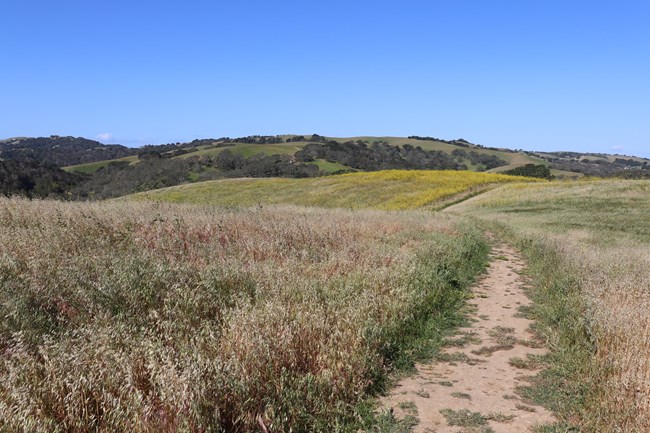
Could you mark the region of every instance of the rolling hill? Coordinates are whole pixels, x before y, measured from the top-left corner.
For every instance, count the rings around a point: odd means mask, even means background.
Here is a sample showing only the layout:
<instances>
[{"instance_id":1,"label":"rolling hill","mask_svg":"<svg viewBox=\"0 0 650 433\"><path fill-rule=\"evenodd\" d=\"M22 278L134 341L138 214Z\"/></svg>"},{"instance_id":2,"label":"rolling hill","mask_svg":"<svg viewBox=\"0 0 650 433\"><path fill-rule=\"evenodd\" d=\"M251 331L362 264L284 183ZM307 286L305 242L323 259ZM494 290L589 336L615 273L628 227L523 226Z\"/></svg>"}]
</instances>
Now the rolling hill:
<instances>
[{"instance_id":1,"label":"rolling hill","mask_svg":"<svg viewBox=\"0 0 650 433\"><path fill-rule=\"evenodd\" d=\"M62 167L120 158L135 155L138 150L115 144L107 145L81 137L57 136L53 135L49 137L30 138L26 137L19 137L0 140L0 159L7 160L17 160L32 159L42 162L50 163Z\"/></svg>"},{"instance_id":2,"label":"rolling hill","mask_svg":"<svg viewBox=\"0 0 650 433\"><path fill-rule=\"evenodd\" d=\"M454 158L460 164L464 164L470 171L484 171L498 173L528 164L542 164L550 167L553 175L559 178L577 178L585 175L600 176L609 176L627 172L632 173L648 167L650 160L641 157L592 153L570 152L536 152L487 147L471 143L463 139L453 140L445 140L432 137L394 137L386 136L324 137L316 135L311 136L281 135L272 137L274 142L268 143L270 136L255 136L230 139L225 138L197 140L187 143L145 147L150 152L158 152L161 156L176 159L184 159L200 157L209 157L214 158L226 150L247 158L257 155L273 155L277 154L293 156L311 143L322 143L328 141L335 141L339 143L363 142L368 146L379 143L400 148L407 146L418 147L425 151L441 152ZM119 158L107 158L86 164L69 165L62 167L67 171L91 173ZM339 162L320 158L309 162L316 165L322 171L328 173L356 168ZM501 161L493 167L480 162L481 156L485 160L492 157ZM133 163L139 160L136 154L123 159ZM464 154L474 153L478 155L473 158ZM142 148L135 153L143 154Z\"/></svg>"},{"instance_id":3,"label":"rolling hill","mask_svg":"<svg viewBox=\"0 0 650 433\"><path fill-rule=\"evenodd\" d=\"M313 177L350 172L367 172L383 170L466 170L474 172L507 173L511 170L529 165L546 166L556 178L577 178L585 176L637 178L650 177L650 160L636 157L572 152L534 152L482 146L463 139L448 140L421 136L397 137L385 136L329 137L314 135L290 135L207 138L184 143L173 143L130 148L119 145L107 145L80 137L69 137L13 138L0 141L0 160L34 161L55 166L77 177L66 183L66 189L59 195L79 199L102 199L182 184L228 178L262 178L275 177L294 178ZM524 175L534 175L532 171Z\"/></svg>"},{"instance_id":4,"label":"rolling hill","mask_svg":"<svg viewBox=\"0 0 650 433\"><path fill-rule=\"evenodd\" d=\"M402 148L406 145L421 148L426 151L442 152L451 156L454 151L475 152L480 155L496 157L504 161L502 165L496 168L488 168L479 163L475 163L461 156L455 157L460 163L464 162L470 171L488 171L499 172L530 163L541 164L547 162L542 158L528 155L507 149L501 149L487 148L469 143L464 147L454 145L452 141L444 141L437 139L418 139L398 137L381 137L359 136L357 137L321 137L322 139L335 141L341 143L362 141L369 145L373 143L384 143L388 145ZM279 154L292 155L304 149L307 144L315 142L303 136L284 135L278 136L282 141L278 143L250 143L251 136L231 140L224 146L224 139L202 140L197 146L179 145L176 150L170 150L166 147L160 154L175 159L184 159L196 157L216 157L227 149L246 158L260 154L269 155ZM337 162L317 159L312 162L323 171L330 172L354 168ZM93 172L98 168L106 165L114 159L108 159L101 161L96 161L92 164L86 164L64 167L66 171ZM149 146L153 150L158 146Z\"/></svg>"},{"instance_id":5,"label":"rolling hill","mask_svg":"<svg viewBox=\"0 0 650 433\"><path fill-rule=\"evenodd\" d=\"M437 208L445 205L447 200L470 196L499 184L518 182L532 182L541 180L522 177L488 173L470 173L455 171L388 170L379 172L353 173L304 179L228 179L182 185L127 196L129 200L201 204L216 204L224 206L250 206L266 204L289 204L307 206L359 209L399 210L423 208Z\"/></svg>"}]
</instances>

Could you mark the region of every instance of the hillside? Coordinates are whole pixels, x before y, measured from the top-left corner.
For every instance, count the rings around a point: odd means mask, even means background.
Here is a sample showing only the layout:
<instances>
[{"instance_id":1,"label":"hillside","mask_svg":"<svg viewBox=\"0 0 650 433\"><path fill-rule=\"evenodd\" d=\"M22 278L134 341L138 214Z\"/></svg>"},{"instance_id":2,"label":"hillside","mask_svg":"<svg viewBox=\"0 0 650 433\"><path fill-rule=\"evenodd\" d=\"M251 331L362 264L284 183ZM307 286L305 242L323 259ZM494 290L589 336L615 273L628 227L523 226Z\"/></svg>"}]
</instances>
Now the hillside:
<instances>
[{"instance_id":1,"label":"hillside","mask_svg":"<svg viewBox=\"0 0 650 433\"><path fill-rule=\"evenodd\" d=\"M585 175L596 176L622 175L629 177L645 174L650 160L644 158L629 156L572 152L535 152L480 146L463 139L447 140L431 137L390 137L386 136L326 137L315 134L310 136L294 135L266 136L257 136L196 140L189 143L181 143L156 146L147 146L138 150L138 154L157 154L164 158L180 159L209 157L214 158L226 150L246 158L258 155L281 155L294 156L308 148L327 147L327 142L335 142L339 144L363 143L366 147L381 146L395 147L405 154L404 149L420 149L426 152L435 152L441 160L446 159L449 167L436 166L431 168L448 168L465 169L474 171L502 172L528 164L543 164L549 166L556 177L578 178ZM307 162L316 165L323 173L349 169L367 170L366 167L350 164L351 155L337 155L325 148L312 160ZM69 171L91 172L110 163L110 158L98 163L64 168ZM404 168L404 161L393 161L380 169L395 169Z\"/></svg>"},{"instance_id":2,"label":"hillside","mask_svg":"<svg viewBox=\"0 0 650 433\"><path fill-rule=\"evenodd\" d=\"M50 136L51 137L28 138L23 137L7 139L0 141L0 159L7 160L32 159L42 162L50 163L62 167L120 158L136 154L136 150L120 145L107 145L80 137L72 137Z\"/></svg>"},{"instance_id":3,"label":"hillside","mask_svg":"<svg viewBox=\"0 0 650 433\"><path fill-rule=\"evenodd\" d=\"M283 135L279 136L259 136L198 140L194 142L175 145L147 146L147 152L151 154L157 152L162 158L184 159L196 157L216 157L226 150L247 158L257 155L273 155L277 154L293 156L311 145L312 150L318 146L327 148L329 143L365 146L371 149L376 146L383 146L393 150L397 149L401 151L420 148L424 152L433 152L440 160L445 159L449 167L436 166L430 168L440 168L467 169L472 171L505 170L529 163L543 163L542 159L506 149L487 148L461 140L448 141L432 138L372 137L368 136L350 137L325 137L315 134L310 136ZM314 158L311 162L325 171L347 169L357 169L364 170L364 167L350 162L356 152L352 148L344 155L333 155L330 148L330 152L323 151L323 158ZM402 168L407 162L393 160L381 169ZM66 170L80 171L92 169L88 166L66 167ZM344 159L347 164L333 159ZM408 156L404 155L402 159L407 160ZM333 168L328 164L336 164ZM414 162L411 154L411 164Z\"/></svg>"},{"instance_id":4,"label":"hillside","mask_svg":"<svg viewBox=\"0 0 650 433\"><path fill-rule=\"evenodd\" d=\"M642 178L650 176L650 160L636 157L570 152L528 152L482 146L463 139L447 140L434 137L411 136L407 137L329 137L313 134L309 135L290 135L207 138L184 143L172 143L131 148L118 145L106 145L79 137L16 138L0 141L0 160L34 161L38 164L51 164L77 176L72 182L67 182L58 195L78 199L105 199L170 186L228 178L310 178L347 172L368 172L384 170L447 170L514 174L510 171L531 164L538 167L522 173L532 177L545 166L555 178L578 178L584 176ZM4 190L8 194L21 192L9 185ZM53 185L51 191L62 189L57 185ZM16 177L21 173L11 173L9 177Z\"/></svg>"},{"instance_id":5,"label":"hillside","mask_svg":"<svg viewBox=\"0 0 650 433\"><path fill-rule=\"evenodd\" d=\"M0 160L0 195L12 195L17 194L29 197L62 197L82 180L79 176L64 171L52 164L41 162L31 159L25 160Z\"/></svg>"},{"instance_id":6,"label":"hillside","mask_svg":"<svg viewBox=\"0 0 650 433\"><path fill-rule=\"evenodd\" d=\"M220 180L177 186L138 194L127 197L131 200L202 204L213 204L229 206L248 206L262 204L289 204L309 206L360 209L402 210L441 205L444 200L463 195L476 193L497 184L527 181L540 181L536 179L495 174L446 171L391 170L369 173L354 173L308 179L242 179Z\"/></svg>"},{"instance_id":7,"label":"hillside","mask_svg":"<svg viewBox=\"0 0 650 433\"><path fill-rule=\"evenodd\" d=\"M576 173L580 175L585 175L603 177L615 176L631 178L646 177L650 166L650 160L644 158L631 156L596 153L590 153L570 152L526 152L526 154L534 158L540 158L545 161L544 163L556 170L568 173Z\"/></svg>"}]
</instances>

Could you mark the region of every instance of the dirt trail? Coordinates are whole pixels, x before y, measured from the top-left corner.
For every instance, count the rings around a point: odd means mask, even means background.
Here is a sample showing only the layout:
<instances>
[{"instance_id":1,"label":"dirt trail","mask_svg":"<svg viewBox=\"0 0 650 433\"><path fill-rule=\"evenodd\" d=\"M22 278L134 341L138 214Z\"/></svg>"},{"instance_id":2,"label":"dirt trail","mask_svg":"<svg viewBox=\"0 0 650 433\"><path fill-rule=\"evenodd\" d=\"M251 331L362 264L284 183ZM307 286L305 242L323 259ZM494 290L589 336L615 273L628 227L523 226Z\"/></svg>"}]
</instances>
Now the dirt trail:
<instances>
[{"instance_id":1,"label":"dirt trail","mask_svg":"<svg viewBox=\"0 0 650 433\"><path fill-rule=\"evenodd\" d=\"M414 428L414 432L459 433L503 433L532 431L533 426L554 421L552 414L542 407L522 402L515 392L517 386L526 385L525 377L535 375L537 366L533 358L546 352L528 330L531 321L520 316L518 307L531 304L524 291L528 279L520 274L526 268L523 259L513 248L500 244L493 249L487 275L473 287L474 299L468 302L473 311L469 314L471 326L460 329L458 334L450 340L453 344L444 349L440 359L429 364L419 364L415 375L401 380L388 396L382 399L382 407L391 408L398 419L412 414L420 420Z\"/></svg>"}]
</instances>

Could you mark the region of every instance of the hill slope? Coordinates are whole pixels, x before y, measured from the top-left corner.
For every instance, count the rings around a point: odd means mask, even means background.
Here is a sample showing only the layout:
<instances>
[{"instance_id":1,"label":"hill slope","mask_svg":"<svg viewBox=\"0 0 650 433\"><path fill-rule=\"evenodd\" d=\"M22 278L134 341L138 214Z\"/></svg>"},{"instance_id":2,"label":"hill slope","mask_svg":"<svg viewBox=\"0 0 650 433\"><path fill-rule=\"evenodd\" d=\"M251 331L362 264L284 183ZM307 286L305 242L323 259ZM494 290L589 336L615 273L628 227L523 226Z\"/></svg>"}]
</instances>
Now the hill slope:
<instances>
[{"instance_id":1,"label":"hill slope","mask_svg":"<svg viewBox=\"0 0 650 433\"><path fill-rule=\"evenodd\" d=\"M81 177L64 171L52 164L41 162L31 159L24 160L0 160L0 195L20 195L28 197L67 197L70 190L76 185L82 181Z\"/></svg>"},{"instance_id":2,"label":"hill slope","mask_svg":"<svg viewBox=\"0 0 650 433\"><path fill-rule=\"evenodd\" d=\"M134 200L161 201L181 203L212 204L231 206L247 206L259 204L290 204L312 206L356 209L367 208L390 210L412 209L435 205L441 201L465 193L481 190L491 185L510 182L530 181L534 179L512 176L483 173L472 173L453 171L388 170L369 173L355 173L307 179L236 179L211 181L178 186L136 194L128 197Z\"/></svg>"},{"instance_id":3,"label":"hill slope","mask_svg":"<svg viewBox=\"0 0 650 433\"><path fill-rule=\"evenodd\" d=\"M650 177L650 161L642 158L571 152L528 152L482 146L463 139L447 140L431 137L412 136L406 137L327 137L315 134L306 136L300 135L251 136L234 138L202 139L190 142L149 145L134 149L116 145L104 145L96 141L73 137L17 138L0 141L0 160L34 161L38 163L53 164L68 172L82 175L68 195L73 198L110 198L163 187L226 178L267 178L272 177L295 178L316 177L329 174L355 171L370 172L380 170L468 170L474 172L503 173L530 164L549 167L552 175L558 178L576 178L584 176L619 177L639 178ZM530 175L539 170L528 170L525 175Z\"/></svg>"},{"instance_id":4,"label":"hill slope","mask_svg":"<svg viewBox=\"0 0 650 433\"><path fill-rule=\"evenodd\" d=\"M312 155L320 156L304 162L317 165L324 172L355 169L360 170L413 168L428 169L454 168L498 173L528 164L541 164L549 166L556 177L578 178L584 175L601 176L623 175L627 177L638 177L649 169L650 160L638 157L574 152L533 152L481 146L463 139L445 140L433 137L394 137L388 136L326 137L315 134L311 136L280 135L276 136L257 136L195 140L189 143L180 143L146 147L136 150L142 156L158 155L163 158L181 159L196 158L216 158L225 151L248 158L258 155L286 155L294 158L309 149ZM384 166L368 168L368 161L374 161L378 151L383 154L400 153L402 158L385 162ZM111 158L98 163L65 168L66 170L90 173L109 163ZM414 162L418 163L434 154L426 152L436 152L437 166L404 166ZM347 145L348 149L343 153L331 150L332 146ZM364 152L362 164L358 164L360 149Z\"/></svg>"},{"instance_id":5,"label":"hill slope","mask_svg":"<svg viewBox=\"0 0 650 433\"><path fill-rule=\"evenodd\" d=\"M15 138L0 141L0 158L6 160L17 160L32 159L42 162L51 163L61 167L114 159L134 155L137 151L121 145L107 145L80 137L71 137L49 136L51 137L27 138Z\"/></svg>"}]
</instances>

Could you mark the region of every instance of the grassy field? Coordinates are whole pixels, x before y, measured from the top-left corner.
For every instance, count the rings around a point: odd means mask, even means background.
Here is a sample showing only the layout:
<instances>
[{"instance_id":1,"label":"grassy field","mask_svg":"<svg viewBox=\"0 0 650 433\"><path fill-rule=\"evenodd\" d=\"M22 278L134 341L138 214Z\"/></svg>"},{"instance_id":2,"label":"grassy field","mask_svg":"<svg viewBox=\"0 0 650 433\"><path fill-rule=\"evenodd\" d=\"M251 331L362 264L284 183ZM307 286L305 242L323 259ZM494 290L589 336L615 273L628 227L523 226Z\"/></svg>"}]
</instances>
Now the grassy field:
<instances>
[{"instance_id":1,"label":"grassy field","mask_svg":"<svg viewBox=\"0 0 650 433\"><path fill-rule=\"evenodd\" d=\"M458 320L456 312L467 295L466 288L485 264L488 249L478 230L444 215L412 212L395 213L297 208L234 209L127 202L74 203L0 198L0 350L0 432L160 432L259 431L263 427L275 432L358 432L368 411L363 404L367 396L383 388L388 371L412 363L415 355L432 349L446 328Z\"/></svg>"},{"instance_id":2,"label":"grassy field","mask_svg":"<svg viewBox=\"0 0 650 433\"><path fill-rule=\"evenodd\" d=\"M350 167L339 163L327 161L320 159L313 163L318 166L320 170L326 173L331 173L342 170L351 170Z\"/></svg>"},{"instance_id":3,"label":"grassy field","mask_svg":"<svg viewBox=\"0 0 650 433\"><path fill-rule=\"evenodd\" d=\"M136 200L173 202L177 203L216 204L230 206L246 206L262 204L293 204L297 205L359 209L404 210L436 205L439 201L497 184L527 181L533 182L535 179L493 174L451 171L417 171L390 170L378 172L357 173L306 179L241 179L212 181L179 186L137 194L129 197Z\"/></svg>"},{"instance_id":4,"label":"grassy field","mask_svg":"<svg viewBox=\"0 0 650 433\"><path fill-rule=\"evenodd\" d=\"M650 224L650 182L624 180L549 182L486 173L394 170L303 179L238 179L204 182L143 193L112 202L76 203L0 198L0 376L0 431L60 432L113 431L255 431L264 427L277 432L337 431L356 432L369 428L368 397L384 387L389 373L434 350L446 328L458 322L457 312L467 295L465 289L486 262L487 246L478 227L487 227L516 243L529 258L534 308L521 312L534 318L552 353L542 361L549 367L520 395L545 404L558 414L559 423L544 432L644 432L650 427ZM447 209L445 213L431 213L436 206L478 194Z\"/></svg>"},{"instance_id":5,"label":"grassy field","mask_svg":"<svg viewBox=\"0 0 650 433\"><path fill-rule=\"evenodd\" d=\"M564 423L580 425L585 432L648 432L650 427L650 284L650 181L607 180L527 185L507 185L455 206L450 211L473 216L501 227L528 252L537 285L535 295L537 302L536 316L555 353L550 360L552 367L541 389L545 399L562 414Z\"/></svg>"},{"instance_id":6,"label":"grassy field","mask_svg":"<svg viewBox=\"0 0 650 433\"><path fill-rule=\"evenodd\" d=\"M572 172L561 170L555 169L551 169L551 175L555 176L557 179L564 180L564 179L577 180L585 177L586 176L582 173Z\"/></svg>"},{"instance_id":7,"label":"grassy field","mask_svg":"<svg viewBox=\"0 0 650 433\"><path fill-rule=\"evenodd\" d=\"M95 172L99 169L108 165L113 162L123 161L127 161L131 163L136 163L139 159L136 155L111 160L107 160L64 167L62 169L69 172L76 172L80 173L91 174Z\"/></svg>"}]
</instances>

